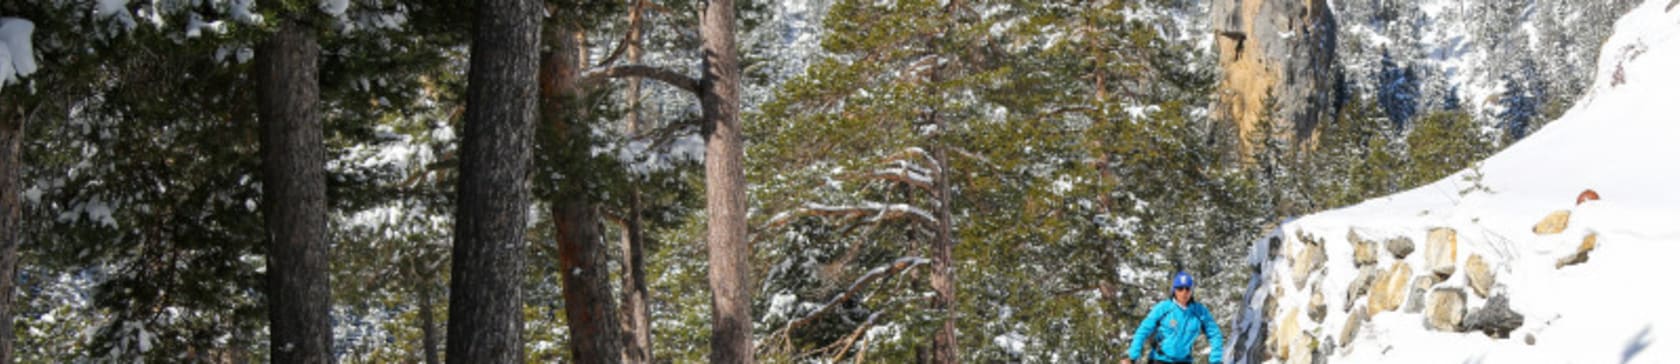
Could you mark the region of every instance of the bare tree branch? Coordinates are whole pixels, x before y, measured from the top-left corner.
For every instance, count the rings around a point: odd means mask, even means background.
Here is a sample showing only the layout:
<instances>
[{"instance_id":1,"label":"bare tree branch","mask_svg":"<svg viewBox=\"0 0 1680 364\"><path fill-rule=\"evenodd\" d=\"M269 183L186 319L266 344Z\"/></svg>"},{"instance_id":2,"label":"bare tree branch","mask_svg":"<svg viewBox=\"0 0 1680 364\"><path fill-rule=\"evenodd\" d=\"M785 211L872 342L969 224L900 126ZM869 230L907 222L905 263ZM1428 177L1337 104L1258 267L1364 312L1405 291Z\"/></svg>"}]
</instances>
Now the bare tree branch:
<instances>
[{"instance_id":1,"label":"bare tree branch","mask_svg":"<svg viewBox=\"0 0 1680 364\"><path fill-rule=\"evenodd\" d=\"M645 0L634 1L629 27L632 31L626 31L624 37L608 56L595 66L598 67L603 67L612 63L622 56L632 42L632 36L637 33L633 30L642 26L642 19L641 14L647 1Z\"/></svg>"},{"instance_id":2,"label":"bare tree branch","mask_svg":"<svg viewBox=\"0 0 1680 364\"><path fill-rule=\"evenodd\" d=\"M657 80L672 86L689 92L697 96L701 94L701 85L699 80L667 69L647 65L634 64L630 65L620 65L602 68L598 67L585 71L579 83L586 87L598 84L609 78L616 78L639 77Z\"/></svg>"}]
</instances>

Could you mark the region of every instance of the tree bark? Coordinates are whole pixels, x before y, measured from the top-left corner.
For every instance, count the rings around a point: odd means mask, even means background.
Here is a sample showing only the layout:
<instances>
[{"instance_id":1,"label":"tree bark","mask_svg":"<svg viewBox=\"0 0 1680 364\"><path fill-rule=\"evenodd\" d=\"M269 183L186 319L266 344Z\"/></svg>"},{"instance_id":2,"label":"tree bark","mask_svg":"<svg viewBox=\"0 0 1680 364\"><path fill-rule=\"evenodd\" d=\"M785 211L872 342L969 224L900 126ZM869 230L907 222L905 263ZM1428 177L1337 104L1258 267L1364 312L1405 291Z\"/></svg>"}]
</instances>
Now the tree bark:
<instances>
[{"instance_id":1,"label":"tree bark","mask_svg":"<svg viewBox=\"0 0 1680 364\"><path fill-rule=\"evenodd\" d=\"M559 241L565 309L571 335L572 361L578 363L617 363L622 359L621 332L612 298L605 246L597 227L597 218L592 205L584 198L562 198L570 201L557 201L553 209L556 231Z\"/></svg>"},{"instance_id":2,"label":"tree bark","mask_svg":"<svg viewBox=\"0 0 1680 364\"><path fill-rule=\"evenodd\" d=\"M319 92L318 71L319 47L311 28L294 20L283 20L280 28L259 50L257 72L263 172L264 214L269 237L268 272L269 321L271 334L270 348L274 362L297 363L333 363L330 317L331 292L329 284L325 184L326 160L321 118L318 110Z\"/></svg>"},{"instance_id":3,"label":"tree bark","mask_svg":"<svg viewBox=\"0 0 1680 364\"><path fill-rule=\"evenodd\" d=\"M629 189L628 206L621 240L622 260L622 323L624 327L623 363L646 363L651 361L651 333L648 315L646 275L644 254L645 242L641 225L642 201L639 183L632 183ZM625 118L627 136L636 137L640 135L640 89L641 77L632 77L627 80L626 96L628 109ZM626 43L628 61L633 64L640 64L642 60L642 28L641 24L642 8L639 0L636 6L632 6Z\"/></svg>"},{"instance_id":4,"label":"tree bark","mask_svg":"<svg viewBox=\"0 0 1680 364\"><path fill-rule=\"evenodd\" d=\"M477 0L469 65L466 115L460 155L460 178L450 291L446 359L450 363L519 363L525 361L521 333L523 325L520 282L523 278L526 216L530 194L528 184L532 158L533 124L537 113L540 22L543 12L538 0Z\"/></svg>"},{"instance_id":5,"label":"tree bark","mask_svg":"<svg viewBox=\"0 0 1680 364\"><path fill-rule=\"evenodd\" d=\"M433 295L434 285L432 276L428 275L423 278L419 291L420 299L420 316L422 328L422 347L425 363L430 364L441 364L437 349L440 339L434 317L434 299Z\"/></svg>"},{"instance_id":6,"label":"tree bark","mask_svg":"<svg viewBox=\"0 0 1680 364\"><path fill-rule=\"evenodd\" d=\"M581 32L565 30L557 24L550 24L549 37L551 51L545 53L541 70L543 122L549 124L557 134L543 136L558 139L559 152L567 154L558 159L578 164L564 167L568 174L549 201L556 234L567 323L571 336L572 361L579 363L617 363L622 358L621 333L613 300L605 245L597 225L598 218L588 194L589 171L580 163L588 160L590 131L581 110L573 110L568 106L576 103L580 93L577 82L584 57Z\"/></svg>"},{"instance_id":7,"label":"tree bark","mask_svg":"<svg viewBox=\"0 0 1680 364\"><path fill-rule=\"evenodd\" d=\"M706 131L706 188L708 219L709 280L712 292L713 318L710 359L712 363L754 363L753 353L749 256L752 248L746 238L746 201L741 134L739 119L739 66L735 38L735 16L733 0L711 0L706 2L701 21L703 44L703 74L701 79L703 119Z\"/></svg>"},{"instance_id":8,"label":"tree bark","mask_svg":"<svg viewBox=\"0 0 1680 364\"><path fill-rule=\"evenodd\" d=\"M938 227L931 247L933 255L930 282L936 293L931 302L932 309L943 312L944 319L940 329L934 334L930 359L934 363L957 363L954 314L956 287L952 265L953 227L951 211L951 193L946 142L947 124L940 114L936 105L932 106L927 115L935 126L931 151L938 169L934 175L937 203L935 211ZM933 87L942 81L941 66L935 66L930 76L929 92L938 92Z\"/></svg>"},{"instance_id":9,"label":"tree bark","mask_svg":"<svg viewBox=\"0 0 1680 364\"><path fill-rule=\"evenodd\" d=\"M14 307L13 302L18 266L18 248L21 243L21 184L21 147L26 121L21 110L12 110L11 105L0 105L0 364L9 364L13 362L14 329L13 322Z\"/></svg>"},{"instance_id":10,"label":"tree bark","mask_svg":"<svg viewBox=\"0 0 1680 364\"><path fill-rule=\"evenodd\" d=\"M629 204L630 215L627 219L622 237L623 259L623 298L622 305L624 333L624 363L646 363L652 361L651 339L644 249L646 240L640 224L641 198L638 188L632 187Z\"/></svg>"}]
</instances>

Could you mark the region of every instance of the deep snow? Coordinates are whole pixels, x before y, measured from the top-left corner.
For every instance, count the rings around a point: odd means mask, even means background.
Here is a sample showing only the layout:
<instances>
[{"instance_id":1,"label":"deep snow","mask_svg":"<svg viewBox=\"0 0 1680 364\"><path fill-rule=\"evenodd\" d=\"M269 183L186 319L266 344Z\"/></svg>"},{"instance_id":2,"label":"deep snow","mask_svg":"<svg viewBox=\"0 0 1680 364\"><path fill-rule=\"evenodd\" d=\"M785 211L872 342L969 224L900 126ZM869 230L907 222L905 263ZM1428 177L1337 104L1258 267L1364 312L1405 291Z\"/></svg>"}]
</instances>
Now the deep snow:
<instances>
[{"instance_id":1,"label":"deep snow","mask_svg":"<svg viewBox=\"0 0 1680 364\"><path fill-rule=\"evenodd\" d=\"M1309 278L1320 281L1329 313L1321 324L1300 316L1300 328L1322 339L1337 337L1348 315L1342 309L1348 285L1357 273L1352 260L1353 248L1346 240L1350 228L1371 241L1406 236L1416 243L1416 251L1406 258L1416 275L1428 274L1423 267L1428 229L1449 226L1458 232L1457 273L1435 287L1467 287L1464 263L1471 254L1483 255L1498 278L1494 291L1507 293L1513 309L1526 317L1510 339L1493 339L1479 332L1445 333L1425 329L1422 315L1399 310L1379 313L1361 327L1352 343L1338 343L1329 362L1376 363L1658 363L1680 357L1680 311L1673 309L1676 296L1667 278L1680 276L1680 165L1674 159L1680 152L1680 88L1680 7L1669 6L1670 0L1650 0L1624 16L1601 51L1594 85L1570 111L1538 132L1472 168L1420 188L1345 208L1303 217L1280 226L1283 251L1264 265L1244 310L1259 310L1275 282L1283 282L1278 315L1296 306L1305 312L1310 291L1294 289L1288 258L1299 251L1298 233L1323 239L1328 259L1325 268ZM1567 229L1556 235L1537 235L1530 230L1542 217L1556 210L1572 210ZM1556 268L1557 258L1573 253L1584 237L1596 232L1599 244L1586 263ZM1260 327L1251 314L1232 328L1231 338ZM1596 190L1603 198L1575 206L1576 195L1586 189ZM1486 299L1468 292L1467 307L1474 312ZM1380 251L1379 269L1394 264L1386 251ZM1264 261L1266 244L1258 243L1253 257ZM1230 341L1231 351L1260 343ZM1270 327L1277 328L1284 317L1271 317ZM1532 334L1534 345L1524 342Z\"/></svg>"}]
</instances>

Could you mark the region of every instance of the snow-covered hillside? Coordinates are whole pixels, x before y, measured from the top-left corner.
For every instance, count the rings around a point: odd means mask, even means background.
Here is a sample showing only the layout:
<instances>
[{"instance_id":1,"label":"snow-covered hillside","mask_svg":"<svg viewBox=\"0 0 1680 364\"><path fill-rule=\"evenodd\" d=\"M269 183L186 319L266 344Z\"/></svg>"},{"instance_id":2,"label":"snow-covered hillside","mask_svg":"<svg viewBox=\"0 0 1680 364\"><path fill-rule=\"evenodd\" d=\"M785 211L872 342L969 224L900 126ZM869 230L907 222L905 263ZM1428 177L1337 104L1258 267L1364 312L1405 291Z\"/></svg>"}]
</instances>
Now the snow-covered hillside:
<instances>
[{"instance_id":1,"label":"snow-covered hillside","mask_svg":"<svg viewBox=\"0 0 1680 364\"><path fill-rule=\"evenodd\" d=\"M1339 27L1337 52L1350 88L1381 99L1391 117L1447 108L1448 97L1489 125L1519 119L1538 117L1550 103L1573 100L1590 86L1592 69L1598 47L1611 32L1612 22L1638 1L1632 0L1443 0L1393 1L1379 0L1332 0ZM1525 110L1506 110L1515 106Z\"/></svg>"},{"instance_id":2,"label":"snow-covered hillside","mask_svg":"<svg viewBox=\"0 0 1680 364\"><path fill-rule=\"evenodd\" d=\"M1680 311L1673 310L1669 278L1680 276L1680 170L1674 160L1680 149L1680 70L1680 0L1650 0L1623 16L1601 51L1593 84L1571 110L1545 128L1474 167L1418 189L1290 221L1256 244L1249 263L1256 269L1239 321L1228 335L1230 362L1312 362L1316 355L1331 362L1375 363L1659 363L1680 356ZM1495 297L1503 297L1521 321L1493 314ZM1589 188L1602 198L1577 204L1577 197ZM1537 225L1544 220L1565 223L1555 233Z\"/></svg>"}]
</instances>

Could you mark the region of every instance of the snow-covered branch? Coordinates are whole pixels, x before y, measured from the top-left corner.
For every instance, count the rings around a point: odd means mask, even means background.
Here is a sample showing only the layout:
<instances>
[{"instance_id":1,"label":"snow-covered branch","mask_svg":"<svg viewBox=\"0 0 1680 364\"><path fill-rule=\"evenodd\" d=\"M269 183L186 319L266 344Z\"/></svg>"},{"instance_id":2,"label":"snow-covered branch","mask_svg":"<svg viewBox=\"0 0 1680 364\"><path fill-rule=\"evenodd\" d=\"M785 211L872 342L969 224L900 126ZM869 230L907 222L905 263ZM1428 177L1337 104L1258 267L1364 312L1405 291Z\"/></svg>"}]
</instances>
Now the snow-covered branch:
<instances>
[{"instance_id":1,"label":"snow-covered branch","mask_svg":"<svg viewBox=\"0 0 1680 364\"><path fill-rule=\"evenodd\" d=\"M929 259L921 257L902 257L889 264L874 268L857 279L849 286L847 290L831 298L829 302L801 318L791 321L769 337L785 337L793 330L811 323L824 314L855 296L866 286L885 277L898 275L907 270L930 263Z\"/></svg>"},{"instance_id":2,"label":"snow-covered branch","mask_svg":"<svg viewBox=\"0 0 1680 364\"><path fill-rule=\"evenodd\" d=\"M886 180L887 181L904 183L929 192L933 192L933 182L932 178L925 174L916 172L913 168L895 167L878 170L869 174L865 174L854 177L856 179Z\"/></svg>"},{"instance_id":3,"label":"snow-covered branch","mask_svg":"<svg viewBox=\"0 0 1680 364\"><path fill-rule=\"evenodd\" d=\"M797 217L809 216L828 217L836 217L850 219L866 218L865 222L872 223L903 219L910 219L929 227L937 226L937 221L930 212L907 204L885 204L874 202L865 202L860 205L850 206L834 206L815 203L809 203L804 207L791 211L784 211L773 216L766 224L766 228L775 228L784 225Z\"/></svg>"},{"instance_id":4,"label":"snow-covered branch","mask_svg":"<svg viewBox=\"0 0 1680 364\"><path fill-rule=\"evenodd\" d=\"M867 221L873 223L908 218L914 219L921 223L937 226L937 221L928 211L905 204L885 204L873 202L865 202L860 206L832 206L813 203L808 204L802 211L805 215L821 216L858 217L868 217Z\"/></svg>"}]
</instances>

